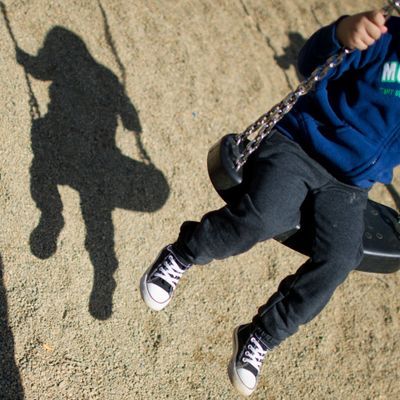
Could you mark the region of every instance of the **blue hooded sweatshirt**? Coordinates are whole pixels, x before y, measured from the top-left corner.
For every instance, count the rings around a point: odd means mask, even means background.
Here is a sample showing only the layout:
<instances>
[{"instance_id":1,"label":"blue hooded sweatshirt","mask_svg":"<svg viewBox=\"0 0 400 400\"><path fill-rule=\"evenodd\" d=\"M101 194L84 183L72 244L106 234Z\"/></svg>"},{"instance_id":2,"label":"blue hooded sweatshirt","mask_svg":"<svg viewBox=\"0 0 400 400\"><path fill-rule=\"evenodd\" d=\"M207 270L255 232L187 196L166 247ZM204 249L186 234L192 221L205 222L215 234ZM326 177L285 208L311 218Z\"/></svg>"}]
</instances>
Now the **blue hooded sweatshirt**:
<instances>
[{"instance_id":1,"label":"blue hooded sweatshirt","mask_svg":"<svg viewBox=\"0 0 400 400\"><path fill-rule=\"evenodd\" d=\"M308 154L322 165L340 181L363 188L369 188L376 182L389 183L392 178L393 168L400 164L400 18L392 17L387 22L388 32L365 51L357 50L347 55L340 66L329 72L327 78L317 84L314 90L300 99L290 113L277 124L278 130L299 144ZM336 28L338 21L317 31L307 42L300 53L298 63L300 73L308 77L316 67L324 63L328 57L338 52L341 46L336 37Z\"/></svg>"}]
</instances>

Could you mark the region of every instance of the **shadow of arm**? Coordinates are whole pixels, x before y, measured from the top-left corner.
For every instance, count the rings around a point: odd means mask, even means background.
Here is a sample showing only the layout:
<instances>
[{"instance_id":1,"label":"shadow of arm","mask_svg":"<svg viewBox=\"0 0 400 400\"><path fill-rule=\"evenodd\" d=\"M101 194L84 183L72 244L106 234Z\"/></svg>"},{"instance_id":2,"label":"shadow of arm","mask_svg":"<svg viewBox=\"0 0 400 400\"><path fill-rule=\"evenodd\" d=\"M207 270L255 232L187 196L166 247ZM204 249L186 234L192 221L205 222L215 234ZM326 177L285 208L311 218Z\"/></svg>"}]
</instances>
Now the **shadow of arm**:
<instances>
[{"instance_id":1,"label":"shadow of arm","mask_svg":"<svg viewBox=\"0 0 400 400\"><path fill-rule=\"evenodd\" d=\"M35 79L44 80L52 80L54 73L54 67L46 55L45 56L41 50L37 56L32 56L23 50L16 46L16 59L19 64L23 67L28 74L32 75Z\"/></svg>"},{"instance_id":2,"label":"shadow of arm","mask_svg":"<svg viewBox=\"0 0 400 400\"><path fill-rule=\"evenodd\" d=\"M138 113L128 97L123 89L121 88L119 95L120 102L119 107L119 113L124 127L129 130L138 133L142 133L142 128L140 122Z\"/></svg>"}]
</instances>

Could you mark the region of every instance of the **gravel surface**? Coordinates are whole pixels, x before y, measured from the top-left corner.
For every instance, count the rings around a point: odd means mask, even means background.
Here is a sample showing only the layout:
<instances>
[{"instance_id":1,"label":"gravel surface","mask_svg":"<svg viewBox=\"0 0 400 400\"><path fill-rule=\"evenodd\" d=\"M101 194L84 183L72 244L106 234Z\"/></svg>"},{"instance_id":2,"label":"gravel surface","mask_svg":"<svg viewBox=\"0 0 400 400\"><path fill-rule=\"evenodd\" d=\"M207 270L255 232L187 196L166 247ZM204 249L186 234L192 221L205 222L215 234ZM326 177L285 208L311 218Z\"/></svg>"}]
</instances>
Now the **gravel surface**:
<instances>
[{"instance_id":1,"label":"gravel surface","mask_svg":"<svg viewBox=\"0 0 400 400\"><path fill-rule=\"evenodd\" d=\"M331 0L217 0L148 1L108 0L6 0L1 18L0 85L1 122L0 167L0 398L9 400L100 399L108 400L149 399L240 399L229 383L226 371L231 352L231 336L235 325L249 321L286 275L295 271L305 258L273 241L260 244L244 255L192 269L183 279L172 303L160 314L147 309L139 296L138 281L161 247L174 240L184 219L199 219L204 212L223 205L209 183L206 167L207 150L224 133L242 130L297 85L296 56L305 39L322 25L349 14L380 6L382 2ZM268 356L258 390L252 399L398 399L400 394L399 363L399 274L384 275L353 272L320 315ZM377 185L370 197L393 207L399 206L398 193ZM396 170L393 188L400 191L400 170Z\"/></svg>"}]
</instances>

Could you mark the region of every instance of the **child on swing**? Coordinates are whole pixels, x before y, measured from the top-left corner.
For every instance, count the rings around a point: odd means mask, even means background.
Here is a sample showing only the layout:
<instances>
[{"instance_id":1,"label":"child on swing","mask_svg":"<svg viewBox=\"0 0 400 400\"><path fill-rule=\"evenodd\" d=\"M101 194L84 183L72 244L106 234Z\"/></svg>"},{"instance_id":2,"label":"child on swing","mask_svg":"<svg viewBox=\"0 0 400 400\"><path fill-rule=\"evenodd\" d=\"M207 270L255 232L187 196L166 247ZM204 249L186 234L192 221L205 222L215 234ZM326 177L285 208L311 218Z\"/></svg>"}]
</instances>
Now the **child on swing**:
<instances>
[{"instance_id":1,"label":"child on swing","mask_svg":"<svg viewBox=\"0 0 400 400\"><path fill-rule=\"evenodd\" d=\"M276 291L259 310L250 323L236 327L234 334L233 353L228 370L232 384L242 394L249 395L255 390L265 354L297 331L299 326L312 320L326 305L337 288L362 259L363 213L367 203L369 188L376 182L390 183L393 168L400 163L400 17L387 20L381 11L370 11L351 16L346 16L316 32L306 43L299 56L299 70L305 77L343 47L354 49L336 69L331 72L331 76L319 83L314 91L301 98L289 114L281 120L271 136L252 154L244 168L244 190L235 201L218 210L207 213L199 222L188 221L183 223L177 241L165 247L143 276L140 285L143 300L152 310L161 310L168 304L181 277L194 265L201 265L244 252L256 244L291 229L299 222L300 208L306 197L311 199L315 229L311 258L293 274L283 279Z\"/></svg>"}]
</instances>

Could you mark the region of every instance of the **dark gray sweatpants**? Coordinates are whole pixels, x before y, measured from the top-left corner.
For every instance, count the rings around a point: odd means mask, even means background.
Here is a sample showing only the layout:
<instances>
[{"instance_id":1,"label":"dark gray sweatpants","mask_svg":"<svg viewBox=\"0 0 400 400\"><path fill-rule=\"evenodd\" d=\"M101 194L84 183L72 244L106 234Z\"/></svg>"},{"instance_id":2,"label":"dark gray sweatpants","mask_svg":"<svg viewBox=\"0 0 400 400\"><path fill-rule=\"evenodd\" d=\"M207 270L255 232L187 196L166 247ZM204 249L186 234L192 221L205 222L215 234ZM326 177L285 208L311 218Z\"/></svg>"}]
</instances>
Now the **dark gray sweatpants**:
<instances>
[{"instance_id":1,"label":"dark gray sweatpants","mask_svg":"<svg viewBox=\"0 0 400 400\"><path fill-rule=\"evenodd\" d=\"M306 198L312 205L315 230L311 258L293 274L285 278L280 284L277 290L259 310L253 321L262 328L267 344L272 348L297 331L299 325L306 323L316 316L328 302L334 291L345 279L351 270L359 265L362 255L362 238L364 230L363 213L367 203L368 194L366 190L340 183L319 164L308 156L297 144L275 131L273 135L251 156L245 167L244 183L234 201L218 210L207 213L199 222L187 221L182 225L180 235L174 246L176 252L184 261L195 264L205 264L215 259L221 259L245 252L258 242L266 240L291 229L300 221L300 207Z\"/></svg>"}]
</instances>

